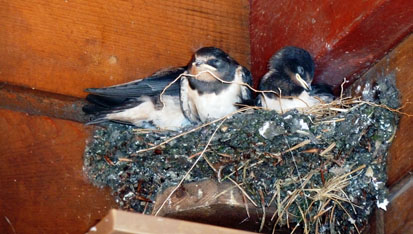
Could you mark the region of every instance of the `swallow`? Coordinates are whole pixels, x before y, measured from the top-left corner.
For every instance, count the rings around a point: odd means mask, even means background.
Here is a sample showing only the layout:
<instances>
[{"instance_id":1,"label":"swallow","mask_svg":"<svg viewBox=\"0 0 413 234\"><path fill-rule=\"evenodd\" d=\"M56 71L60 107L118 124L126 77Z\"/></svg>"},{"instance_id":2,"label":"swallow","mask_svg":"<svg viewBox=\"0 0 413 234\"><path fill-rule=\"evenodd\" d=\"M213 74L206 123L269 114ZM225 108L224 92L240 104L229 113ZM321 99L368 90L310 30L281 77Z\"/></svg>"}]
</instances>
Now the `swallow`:
<instances>
[{"instance_id":1,"label":"swallow","mask_svg":"<svg viewBox=\"0 0 413 234\"><path fill-rule=\"evenodd\" d=\"M138 127L149 128L157 128L169 130L178 130L191 124L191 123L185 116L181 108L179 93L180 89L179 81L174 83L163 93L161 101L161 94L165 87L171 83L187 70L186 66L177 68L165 69L157 72L148 77L127 83L103 88L91 88L84 90L89 93L85 99L90 103L82 108L86 114L92 115L93 119L86 124L98 124L103 122L110 121L134 125Z\"/></svg>"},{"instance_id":2,"label":"swallow","mask_svg":"<svg viewBox=\"0 0 413 234\"><path fill-rule=\"evenodd\" d=\"M309 52L301 48L291 46L287 46L275 53L271 58L268 65L269 70L262 78L260 81L259 88L260 91L271 91L260 93L257 97L257 105L269 109L282 113L292 109L300 109L307 108L320 103L321 99L316 96L320 94L318 88L313 93L312 88L312 83L314 76L315 67L313 59Z\"/></svg>"},{"instance_id":3,"label":"swallow","mask_svg":"<svg viewBox=\"0 0 413 234\"><path fill-rule=\"evenodd\" d=\"M251 102L252 98L251 90L245 84L252 86L252 76L248 69L241 65L221 49L213 47L205 47L196 51L188 65L185 74L181 79L180 86L180 97L182 109L186 117L193 123L205 122L223 117L236 111L241 106L238 104L247 104Z\"/></svg>"},{"instance_id":4,"label":"swallow","mask_svg":"<svg viewBox=\"0 0 413 234\"><path fill-rule=\"evenodd\" d=\"M248 69L240 65L232 58L222 50L214 47L205 47L196 51L187 66L163 70L145 78L127 83L103 88L91 88L84 90L89 93L85 99L90 103L83 107L83 111L94 118L86 124L97 124L108 121L130 124L140 127L150 128L154 127L169 130L178 130L189 125L214 119L220 118L237 110L237 104L251 103L252 98L251 91L241 83L251 85L252 77ZM179 77L181 77L179 82L172 83Z\"/></svg>"}]
</instances>

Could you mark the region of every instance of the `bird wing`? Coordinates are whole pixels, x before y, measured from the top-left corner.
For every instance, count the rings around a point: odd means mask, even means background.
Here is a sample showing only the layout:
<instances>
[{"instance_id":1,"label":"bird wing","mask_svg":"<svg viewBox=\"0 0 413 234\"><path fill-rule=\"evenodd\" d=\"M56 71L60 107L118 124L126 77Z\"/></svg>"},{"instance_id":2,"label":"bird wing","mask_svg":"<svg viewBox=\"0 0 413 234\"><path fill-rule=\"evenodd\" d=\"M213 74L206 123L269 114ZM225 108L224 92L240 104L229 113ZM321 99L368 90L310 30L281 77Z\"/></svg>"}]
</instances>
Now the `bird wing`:
<instances>
[{"instance_id":1,"label":"bird wing","mask_svg":"<svg viewBox=\"0 0 413 234\"><path fill-rule=\"evenodd\" d=\"M191 122L196 123L200 121L197 110L194 103L193 102L192 97L190 97L189 91L190 87L189 86L189 82L187 77L183 76L181 79L180 84L180 97L181 107L184 114Z\"/></svg>"},{"instance_id":2,"label":"bird wing","mask_svg":"<svg viewBox=\"0 0 413 234\"><path fill-rule=\"evenodd\" d=\"M251 89L248 87L244 85L242 85L241 88L241 96L242 104L250 105L254 105L254 103ZM252 86L252 76L250 72L247 68L243 67L242 67L240 72L241 74L242 82L245 84L249 84L247 85Z\"/></svg>"},{"instance_id":3,"label":"bird wing","mask_svg":"<svg viewBox=\"0 0 413 234\"><path fill-rule=\"evenodd\" d=\"M91 88L84 90L89 93L100 96L121 98L125 98L145 96L154 96L158 95L163 91L165 87L171 83L185 71L187 67L180 67L178 68L174 68L157 72L148 77L135 81L118 85L102 88ZM179 95L179 82L175 82L165 91L164 95L171 95L175 96Z\"/></svg>"},{"instance_id":4,"label":"bird wing","mask_svg":"<svg viewBox=\"0 0 413 234\"><path fill-rule=\"evenodd\" d=\"M88 95L87 99L89 103L82 107L83 112L94 116L85 124L95 124L103 122L108 121L107 116L108 114L120 112L140 105L144 101L139 98L132 98L126 99L119 103L113 103L113 99L106 99L105 97L93 95ZM123 121L119 121L117 122L128 123Z\"/></svg>"},{"instance_id":5,"label":"bird wing","mask_svg":"<svg viewBox=\"0 0 413 234\"><path fill-rule=\"evenodd\" d=\"M133 107L140 104L139 97L150 97L155 104L159 102L160 94L165 88L168 85L180 76L186 69L186 67L178 67L180 68L175 68L159 71L148 77L140 80L113 86L102 88L90 88L85 91L90 93L85 99L90 103L83 107L83 111L87 114L92 114L100 116L108 113L115 112ZM180 89L179 82L175 82L167 89L163 95L175 96L179 96Z\"/></svg>"}]
</instances>

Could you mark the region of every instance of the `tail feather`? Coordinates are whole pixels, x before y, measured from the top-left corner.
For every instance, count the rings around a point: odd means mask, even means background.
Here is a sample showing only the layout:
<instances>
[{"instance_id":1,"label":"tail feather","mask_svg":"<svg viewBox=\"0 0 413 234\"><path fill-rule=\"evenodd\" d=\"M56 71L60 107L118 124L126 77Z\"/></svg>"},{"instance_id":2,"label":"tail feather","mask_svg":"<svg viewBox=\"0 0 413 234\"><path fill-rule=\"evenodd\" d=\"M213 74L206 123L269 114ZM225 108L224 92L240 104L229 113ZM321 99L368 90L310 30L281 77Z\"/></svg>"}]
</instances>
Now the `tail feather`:
<instances>
[{"instance_id":1,"label":"tail feather","mask_svg":"<svg viewBox=\"0 0 413 234\"><path fill-rule=\"evenodd\" d=\"M125 102L127 99L128 98L120 97L111 97L101 96L92 94L88 94L90 95L87 95L86 99L89 103L103 107L109 108L112 107L118 106Z\"/></svg>"},{"instance_id":2,"label":"tail feather","mask_svg":"<svg viewBox=\"0 0 413 234\"><path fill-rule=\"evenodd\" d=\"M107 119L106 120L106 115L96 118L93 119L85 123L85 125L91 125L98 124L109 121L111 120Z\"/></svg>"}]
</instances>

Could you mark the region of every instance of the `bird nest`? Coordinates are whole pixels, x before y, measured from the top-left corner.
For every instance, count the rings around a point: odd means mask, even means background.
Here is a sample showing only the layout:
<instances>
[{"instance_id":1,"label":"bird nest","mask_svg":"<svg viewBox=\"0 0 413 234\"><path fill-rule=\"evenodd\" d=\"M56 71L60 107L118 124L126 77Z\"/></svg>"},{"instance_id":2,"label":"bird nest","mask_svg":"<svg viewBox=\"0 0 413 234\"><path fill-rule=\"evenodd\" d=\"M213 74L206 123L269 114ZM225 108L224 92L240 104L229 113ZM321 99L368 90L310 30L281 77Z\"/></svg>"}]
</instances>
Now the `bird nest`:
<instances>
[{"instance_id":1,"label":"bird nest","mask_svg":"<svg viewBox=\"0 0 413 234\"><path fill-rule=\"evenodd\" d=\"M385 209L387 192L386 186L386 164L387 152L397 129L399 110L398 92L394 85L394 79L384 79L373 88L377 94L370 101L358 97L344 98L342 94L340 98L329 104L321 104L301 112L295 110L282 114L254 107L245 107L235 113L209 123L175 132L167 131L137 129L131 126L111 123L96 129L86 148L84 158L84 169L91 181L98 186L110 186L117 202L122 209L156 214L163 208L161 204L155 211L153 202L157 194L171 186L177 188L183 183L201 181L206 179L215 178L220 182L227 181L236 184L244 196L264 213L261 224L257 226L257 230L262 230L264 226L271 225L272 231L287 224L292 232L299 228L306 233L330 233L337 232L354 233L361 232L368 222L368 217L377 205ZM274 208L274 214L270 220L265 220L265 209Z\"/></svg>"}]
</instances>

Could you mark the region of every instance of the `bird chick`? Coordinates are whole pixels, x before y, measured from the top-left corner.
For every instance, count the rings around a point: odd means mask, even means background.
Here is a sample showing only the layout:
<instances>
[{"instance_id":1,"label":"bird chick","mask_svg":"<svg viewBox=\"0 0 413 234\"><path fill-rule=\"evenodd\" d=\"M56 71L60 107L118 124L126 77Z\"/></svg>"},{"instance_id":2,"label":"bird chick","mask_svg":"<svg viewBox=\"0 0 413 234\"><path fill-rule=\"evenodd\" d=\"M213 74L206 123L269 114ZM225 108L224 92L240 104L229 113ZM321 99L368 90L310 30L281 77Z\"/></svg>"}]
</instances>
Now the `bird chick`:
<instances>
[{"instance_id":1,"label":"bird chick","mask_svg":"<svg viewBox=\"0 0 413 234\"><path fill-rule=\"evenodd\" d=\"M205 122L223 117L235 111L240 107L236 104L244 104L252 101L252 97L250 89L241 83L252 85L252 77L248 69L242 66L222 50L214 47L205 47L198 50L194 55L188 66L187 72L188 76L184 76L181 80L181 103L185 116L193 122Z\"/></svg>"},{"instance_id":2,"label":"bird chick","mask_svg":"<svg viewBox=\"0 0 413 234\"><path fill-rule=\"evenodd\" d=\"M250 89L238 83L242 82L251 85L252 79L250 72L239 64L222 50L214 47L205 47L196 51L188 65L182 67L163 70L145 78L127 83L103 88L90 88L85 91L90 93L86 98L89 104L83 107L84 112L95 117L87 124L96 124L108 121L119 122L147 128L158 128L170 130L178 130L191 124L219 118L231 113L237 109L237 103L243 103L252 99ZM180 82L171 83L181 76Z\"/></svg>"},{"instance_id":3,"label":"bird chick","mask_svg":"<svg viewBox=\"0 0 413 234\"><path fill-rule=\"evenodd\" d=\"M316 97L322 94L319 92L312 92L312 83L314 75L315 65L310 53L303 49L293 46L289 46L281 49L273 55L269 62L269 70L262 78L259 85L259 90L264 91L272 91L270 92L260 93L257 97L257 105L268 109L275 110L280 113L283 113L292 109L300 109L307 108L320 103L321 98Z\"/></svg>"}]
</instances>

